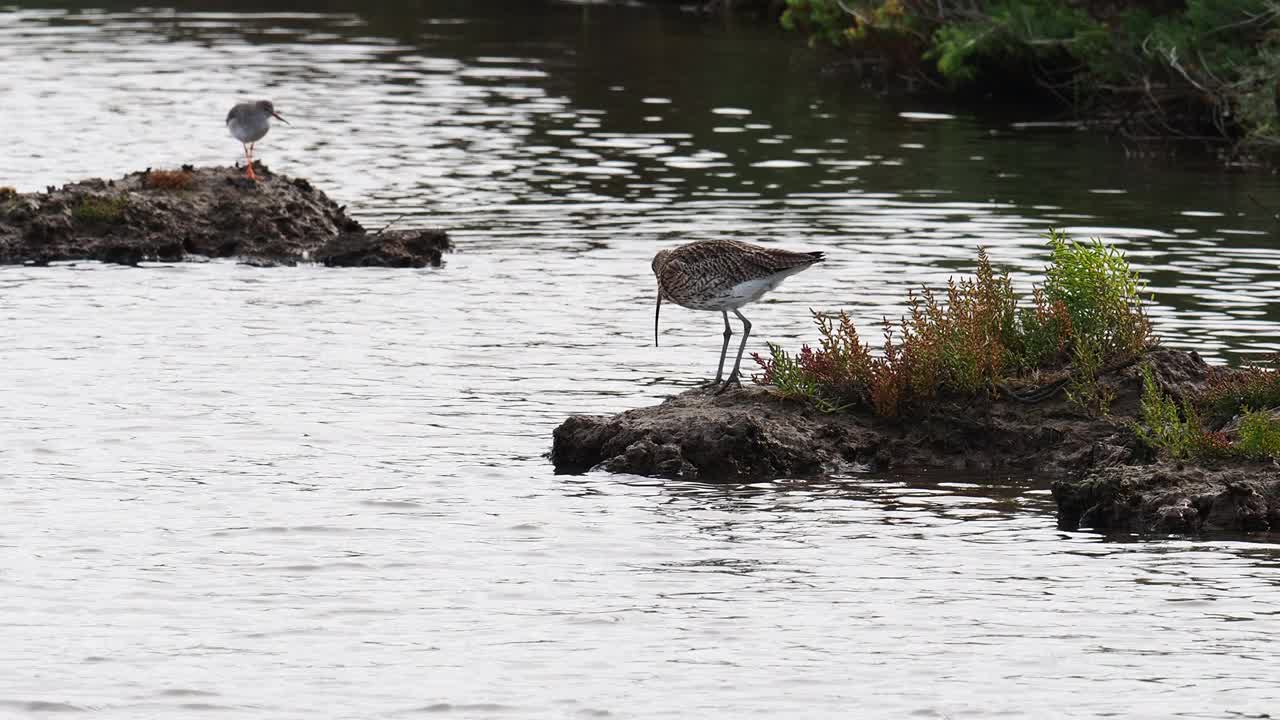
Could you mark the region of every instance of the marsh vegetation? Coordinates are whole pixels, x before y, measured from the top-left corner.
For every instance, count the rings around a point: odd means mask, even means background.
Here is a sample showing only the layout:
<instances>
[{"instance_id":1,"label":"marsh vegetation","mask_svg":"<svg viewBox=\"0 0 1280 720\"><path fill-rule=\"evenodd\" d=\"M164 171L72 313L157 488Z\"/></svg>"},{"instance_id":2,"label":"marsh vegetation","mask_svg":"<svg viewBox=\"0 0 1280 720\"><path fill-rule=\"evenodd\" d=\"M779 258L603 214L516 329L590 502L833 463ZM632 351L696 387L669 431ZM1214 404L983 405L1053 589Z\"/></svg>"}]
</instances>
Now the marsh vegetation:
<instances>
[{"instance_id":1,"label":"marsh vegetation","mask_svg":"<svg viewBox=\"0 0 1280 720\"><path fill-rule=\"evenodd\" d=\"M1052 0L788 0L780 22L788 28L809 34L813 42L846 49L864 69L872 69L881 80L896 86L943 89L978 95L1035 96L1075 111L1082 119L1101 120L1130 138L1178 138L1224 142L1234 151L1272 149L1280 145L1275 77L1280 73L1280 4L1270 0L1213 0L1063 3Z\"/></svg>"},{"instance_id":2,"label":"marsh vegetation","mask_svg":"<svg viewBox=\"0 0 1280 720\"><path fill-rule=\"evenodd\" d=\"M808 400L827 412L866 407L885 417L925 412L939 399L1005 392L1018 398L1025 397L1007 386L1005 381L1016 378L1045 383L1040 393L1066 385L1067 396L1087 411L1106 413L1112 399L1110 391L1096 381L1105 367L1126 364L1157 343L1144 308L1145 285L1118 250L1097 240L1081 243L1053 230L1046 236L1052 253L1043 283L1035 286L1030 298L1018 298L1009 273L995 270L985 250L978 249L975 277L951 280L943 291L926 287L907 293L906 314L897 320L883 319L883 341L879 353L873 353L846 312L813 314L820 338L816 346L803 345L797 353L771 343L768 357L754 356L762 372L754 378L759 384L771 386L783 397Z\"/></svg>"}]
</instances>

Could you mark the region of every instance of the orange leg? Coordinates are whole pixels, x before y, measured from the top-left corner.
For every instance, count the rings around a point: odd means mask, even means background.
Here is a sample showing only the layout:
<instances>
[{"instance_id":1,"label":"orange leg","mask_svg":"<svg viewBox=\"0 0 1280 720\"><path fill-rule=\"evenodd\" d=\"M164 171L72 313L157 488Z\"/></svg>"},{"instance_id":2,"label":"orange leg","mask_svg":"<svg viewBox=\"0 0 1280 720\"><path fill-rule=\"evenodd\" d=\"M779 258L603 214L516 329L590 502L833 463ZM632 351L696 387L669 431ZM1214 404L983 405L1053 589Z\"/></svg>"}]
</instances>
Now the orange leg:
<instances>
[{"instance_id":1,"label":"orange leg","mask_svg":"<svg viewBox=\"0 0 1280 720\"><path fill-rule=\"evenodd\" d=\"M253 180L258 181L254 171L252 154L253 144L245 145L246 161L246 177Z\"/></svg>"}]
</instances>

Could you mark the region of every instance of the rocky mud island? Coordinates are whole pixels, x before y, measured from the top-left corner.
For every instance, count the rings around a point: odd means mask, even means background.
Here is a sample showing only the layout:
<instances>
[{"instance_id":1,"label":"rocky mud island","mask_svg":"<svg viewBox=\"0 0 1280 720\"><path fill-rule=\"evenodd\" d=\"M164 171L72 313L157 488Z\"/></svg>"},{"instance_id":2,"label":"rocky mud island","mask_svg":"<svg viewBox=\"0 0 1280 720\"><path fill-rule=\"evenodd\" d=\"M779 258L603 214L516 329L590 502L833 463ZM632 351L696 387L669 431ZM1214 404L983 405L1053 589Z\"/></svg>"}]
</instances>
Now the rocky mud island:
<instances>
[{"instance_id":1,"label":"rocky mud island","mask_svg":"<svg viewBox=\"0 0 1280 720\"><path fill-rule=\"evenodd\" d=\"M257 163L258 183L245 178L240 169L228 167L196 168L135 172L115 180L90 179L27 195L0 188L0 264L45 264L58 261L87 260L126 264L153 261L173 262L194 258L235 258L248 263L271 265L311 262L332 266L439 267L444 252L452 247L446 232L436 229L368 232L340 206L307 181L276 174Z\"/></svg>"},{"instance_id":2,"label":"rocky mud island","mask_svg":"<svg viewBox=\"0 0 1280 720\"><path fill-rule=\"evenodd\" d=\"M653 407L630 410L614 416L573 416L554 430L551 458L558 472L605 471L716 482L811 478L858 469L931 468L948 471L1051 476L1061 527L1133 532L1268 531L1280 528L1280 409L1280 371L1258 367L1238 369L1207 365L1196 353L1159 347L1143 311L1143 286L1119 253L1098 243L1077 243L1055 234L1050 237L1054 258L1032 299L1015 299L1008 276L995 273L981 252L975 279L953 282L942 296L926 290L907 299L908 314L899 323L887 323L884 352L872 354L846 315L816 315L821 343L792 354L772 344L754 384L717 394L713 389L690 390Z\"/></svg>"}]
</instances>

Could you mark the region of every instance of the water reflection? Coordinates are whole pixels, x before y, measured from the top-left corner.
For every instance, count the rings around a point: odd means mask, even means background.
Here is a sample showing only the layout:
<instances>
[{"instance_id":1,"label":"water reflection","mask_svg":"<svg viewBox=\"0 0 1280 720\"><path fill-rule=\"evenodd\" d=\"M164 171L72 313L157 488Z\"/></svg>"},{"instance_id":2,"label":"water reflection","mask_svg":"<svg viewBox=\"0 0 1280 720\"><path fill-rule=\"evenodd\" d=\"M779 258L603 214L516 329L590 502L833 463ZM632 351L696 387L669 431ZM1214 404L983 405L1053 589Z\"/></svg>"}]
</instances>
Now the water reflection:
<instances>
[{"instance_id":1,"label":"water reflection","mask_svg":"<svg viewBox=\"0 0 1280 720\"><path fill-rule=\"evenodd\" d=\"M1051 225L1101 234L1125 247L1158 291L1157 326L1175 344L1196 344L1220 358L1275 347L1273 220L1248 198L1274 195L1276 180L1125 160L1117 148L1086 134L1014 126L1033 119L866 96L820 68L795 38L745 24L702 24L671 8L538 2L194 3L150 10L109 2L24 3L0 13L0 94L7 100L1 184L32 189L78 177L187 163L230 163L241 151L221 123L237 96L270 95L296 124L275 129L258 151L273 169L308 176L376 226L398 216L453 228L460 248L443 271L265 269L215 263L129 268L94 265L0 268L0 485L10 492L0 535L0 708L19 715L82 710L116 718L218 711L227 717L795 716L1039 717L1065 707L1074 717L1260 714L1280 705L1266 658L1278 625L1272 599L1280 550L1266 539L1206 538L1126 542L1054 529L1051 502L1038 478L852 475L827 482L715 487L601 475L555 477L544 458L552 428L571 412L610 412L655 401L694 380L719 354L714 319L673 308L661 348L651 348L653 250L685 239L731 236L828 251L822 271L794 277L752 313L759 339L809 340L808 308L848 307L872 336L880 315L900 313L903 289L968 269L979 241L1003 264L1034 275L1046 258L1038 233Z\"/></svg>"},{"instance_id":2,"label":"water reflection","mask_svg":"<svg viewBox=\"0 0 1280 720\"><path fill-rule=\"evenodd\" d=\"M932 112L911 99L881 100L847 91L847 80L819 73L817 56L798 47L795 38L748 24L705 26L673 10L515 2L381 3L375 12L354 4L316 3L299 13L293 5L222 3L190 10L109 10L19 9L0 19L1 59L12 69L0 90L11 98L13 148L32 148L7 163L6 181L24 188L178 162L230 162L238 150L219 127L225 104L239 94L267 94L302 118L298 127L280 128L262 150L276 169L309 175L374 223L397 217L455 227L471 250L579 251L608 266L615 258L634 268L660 242L727 235L823 246L834 256L822 301L806 303L851 308L866 325L900 312L903 289L970 270L974 246L985 243L996 261L1035 278L1046 257L1039 234L1052 225L1082 235L1100 235L1126 249L1153 283L1156 325L1173 345L1201 347L1213 359L1276 352L1274 219L1258 199L1275 195L1275 178L1214 172L1170 161L1128 161L1116 146L1089 133L1049 131L1022 117Z\"/></svg>"}]
</instances>

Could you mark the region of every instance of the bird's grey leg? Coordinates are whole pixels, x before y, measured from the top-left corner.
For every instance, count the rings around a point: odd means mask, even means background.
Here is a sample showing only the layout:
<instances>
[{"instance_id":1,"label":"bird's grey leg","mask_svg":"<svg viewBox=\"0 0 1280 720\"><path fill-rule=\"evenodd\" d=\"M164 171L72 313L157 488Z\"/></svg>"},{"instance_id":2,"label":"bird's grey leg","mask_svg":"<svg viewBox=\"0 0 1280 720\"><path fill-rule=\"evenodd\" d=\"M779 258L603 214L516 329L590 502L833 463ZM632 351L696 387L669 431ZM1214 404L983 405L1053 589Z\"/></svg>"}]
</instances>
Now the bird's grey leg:
<instances>
[{"instance_id":1,"label":"bird's grey leg","mask_svg":"<svg viewBox=\"0 0 1280 720\"><path fill-rule=\"evenodd\" d=\"M723 376L723 366L726 358L728 346L733 333L728 318L727 311L722 310L722 314L724 321L723 343L716 375L711 384L712 386L720 384Z\"/></svg>"},{"instance_id":2,"label":"bird's grey leg","mask_svg":"<svg viewBox=\"0 0 1280 720\"><path fill-rule=\"evenodd\" d=\"M743 323L744 330L733 369L721 389L722 391L732 385L736 385L740 386L740 364L751 329L751 323L739 310L735 309L734 313Z\"/></svg>"}]
</instances>

